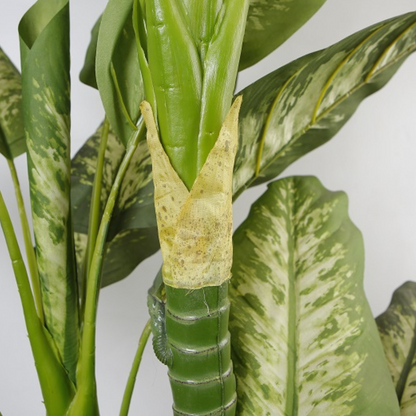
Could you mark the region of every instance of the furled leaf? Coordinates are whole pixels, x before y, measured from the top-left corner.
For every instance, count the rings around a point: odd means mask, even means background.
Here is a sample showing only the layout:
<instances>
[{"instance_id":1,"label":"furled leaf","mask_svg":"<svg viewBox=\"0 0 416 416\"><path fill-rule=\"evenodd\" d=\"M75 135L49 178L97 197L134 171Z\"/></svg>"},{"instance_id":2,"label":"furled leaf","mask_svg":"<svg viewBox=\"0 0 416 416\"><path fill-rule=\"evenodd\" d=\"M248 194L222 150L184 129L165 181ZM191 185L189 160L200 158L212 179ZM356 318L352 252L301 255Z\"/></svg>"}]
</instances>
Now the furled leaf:
<instances>
[{"instance_id":1,"label":"furled leaf","mask_svg":"<svg viewBox=\"0 0 416 416\"><path fill-rule=\"evenodd\" d=\"M100 16L93 28L91 32L91 40L88 47L85 59L84 65L80 73L80 81L87 85L97 89L98 88L97 83L95 71L95 62L96 58L97 46L98 35L100 27L101 21L102 16Z\"/></svg>"},{"instance_id":2,"label":"furled leaf","mask_svg":"<svg viewBox=\"0 0 416 416\"><path fill-rule=\"evenodd\" d=\"M389 80L406 58L416 47L416 13L412 12L367 28L326 49L289 64L259 80L241 92L244 98L240 116L240 144L236 162L234 180L234 193L238 195L246 188L269 180L277 176L288 166L299 158L332 138L351 116L364 98L381 88Z\"/></svg>"},{"instance_id":3,"label":"furled leaf","mask_svg":"<svg viewBox=\"0 0 416 416\"><path fill-rule=\"evenodd\" d=\"M397 289L393 295L391 303L386 311L376 319L387 360L401 408L401 415L406 415L410 416L416 414L416 282L407 282Z\"/></svg>"},{"instance_id":4,"label":"furled leaf","mask_svg":"<svg viewBox=\"0 0 416 416\"><path fill-rule=\"evenodd\" d=\"M7 158L15 158L26 151L21 105L22 98L21 87L21 78L19 73L2 49L0 47L0 153Z\"/></svg>"},{"instance_id":5,"label":"furled leaf","mask_svg":"<svg viewBox=\"0 0 416 416\"><path fill-rule=\"evenodd\" d=\"M140 262L156 252L159 246L153 200L153 187L150 156L145 142L140 143L124 179L120 194L110 227L103 269L102 285L105 286L120 280L129 275ZM100 137L100 129L91 137L75 156L72 166L72 198L74 214L74 228L76 232L76 247L78 264L81 266L85 254L86 238L88 227L88 215ZM107 199L120 162L124 153L124 147L111 131L107 142L106 159L103 179L102 198L103 204Z\"/></svg>"},{"instance_id":6,"label":"furled leaf","mask_svg":"<svg viewBox=\"0 0 416 416\"><path fill-rule=\"evenodd\" d=\"M71 219L70 190L70 96L69 59L69 0L39 0L24 16L19 27L22 62L23 113L28 149L28 165L33 222L36 244L36 253L42 293L46 326L56 345L63 363L72 381L75 381L75 373L79 346L77 285Z\"/></svg>"},{"instance_id":7,"label":"furled leaf","mask_svg":"<svg viewBox=\"0 0 416 416\"><path fill-rule=\"evenodd\" d=\"M237 379L238 415L398 415L399 411L397 400L374 320L363 290L363 271L364 261L362 235L348 218L346 194L339 192L329 192L315 177L291 177L274 182L253 206L247 219L234 234L234 263L230 291L231 309L230 324L234 369Z\"/></svg>"},{"instance_id":8,"label":"furled leaf","mask_svg":"<svg viewBox=\"0 0 416 416\"><path fill-rule=\"evenodd\" d=\"M105 10L101 20L96 53L96 79L106 114L112 128L125 146L134 132L140 112L139 106L144 97L136 44L132 20L132 15L133 0L110 0Z\"/></svg>"},{"instance_id":9,"label":"furled leaf","mask_svg":"<svg viewBox=\"0 0 416 416\"><path fill-rule=\"evenodd\" d=\"M234 170L233 186L234 200L247 188L274 178L294 161L332 138L353 113L363 98L378 90L387 82L407 56L416 49L415 32L416 13L411 13L368 28L326 49L303 57L268 75L242 91L243 102L240 114L240 140ZM146 218L153 202L149 199L143 206L134 204L128 212L136 218ZM117 221L113 221L115 233L122 233L129 221L121 211ZM120 274L114 266L114 274L109 281L115 282L125 277L124 272ZM76 217L82 218L85 223L88 219L88 210L78 209ZM150 238L156 242L156 229L147 228ZM130 257L129 270L134 270L134 259ZM311 121L316 107L318 110L315 121ZM119 246L129 247L121 243L121 236ZM134 225L130 225L129 230L134 229ZM87 232L83 228L76 231Z\"/></svg>"},{"instance_id":10,"label":"furled leaf","mask_svg":"<svg viewBox=\"0 0 416 416\"><path fill-rule=\"evenodd\" d=\"M240 70L244 69L258 62L277 48L289 38L313 16L325 2L327 0L311 0L307 1L297 0L251 0L250 5L240 64Z\"/></svg>"}]
</instances>

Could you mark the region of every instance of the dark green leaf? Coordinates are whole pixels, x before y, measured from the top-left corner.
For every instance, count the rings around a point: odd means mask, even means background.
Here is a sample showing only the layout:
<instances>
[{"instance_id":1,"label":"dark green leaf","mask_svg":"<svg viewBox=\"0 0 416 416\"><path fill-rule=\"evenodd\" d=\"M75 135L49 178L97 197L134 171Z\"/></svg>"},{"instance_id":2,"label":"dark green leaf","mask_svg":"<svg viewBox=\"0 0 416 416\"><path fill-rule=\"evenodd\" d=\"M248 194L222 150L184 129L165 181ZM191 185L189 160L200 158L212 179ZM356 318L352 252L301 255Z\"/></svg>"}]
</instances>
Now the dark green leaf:
<instances>
[{"instance_id":1,"label":"dark green leaf","mask_svg":"<svg viewBox=\"0 0 416 416\"><path fill-rule=\"evenodd\" d=\"M159 246L153 202L153 185L151 174L150 156L148 152L146 142L140 143L124 179L111 224L107 244L107 251L104 262L102 283L103 287L120 280L129 275L140 262L156 252ZM74 214L74 226L76 233L76 244L78 264L82 264L86 243L86 235L88 228L88 215L100 137L100 128L96 134L89 139L74 158L72 168L72 198ZM102 193L102 201L105 202L108 196L120 162L124 153L124 147L111 132L108 136Z\"/></svg>"},{"instance_id":2,"label":"dark green leaf","mask_svg":"<svg viewBox=\"0 0 416 416\"><path fill-rule=\"evenodd\" d=\"M22 112L22 105L21 78L18 71L0 47L0 153L7 158L15 158L26 151L25 137L23 125Z\"/></svg>"},{"instance_id":3,"label":"dark green leaf","mask_svg":"<svg viewBox=\"0 0 416 416\"><path fill-rule=\"evenodd\" d=\"M244 69L258 62L277 48L289 38L314 15L325 2L327 0L310 0L306 1L298 0L251 0L250 5L240 64L240 70Z\"/></svg>"},{"instance_id":4,"label":"dark green leaf","mask_svg":"<svg viewBox=\"0 0 416 416\"><path fill-rule=\"evenodd\" d=\"M80 73L80 81L87 85L97 89L98 88L97 83L95 70L95 66L97 47L98 34L99 32L102 16L100 16L93 28L91 32L91 40L88 47L85 59L84 65Z\"/></svg>"},{"instance_id":5,"label":"dark green leaf","mask_svg":"<svg viewBox=\"0 0 416 416\"><path fill-rule=\"evenodd\" d=\"M386 311L376 319L387 360L400 404L402 415L412 415L416 414L416 282L407 282L394 292L391 303Z\"/></svg>"},{"instance_id":6,"label":"dark green leaf","mask_svg":"<svg viewBox=\"0 0 416 416\"><path fill-rule=\"evenodd\" d=\"M112 128L122 142L126 146L135 129L134 127L137 122L140 112L139 106L144 97L136 44L132 21L132 14L133 0L110 0L103 14L99 31L96 55L96 78L104 108Z\"/></svg>"}]
</instances>

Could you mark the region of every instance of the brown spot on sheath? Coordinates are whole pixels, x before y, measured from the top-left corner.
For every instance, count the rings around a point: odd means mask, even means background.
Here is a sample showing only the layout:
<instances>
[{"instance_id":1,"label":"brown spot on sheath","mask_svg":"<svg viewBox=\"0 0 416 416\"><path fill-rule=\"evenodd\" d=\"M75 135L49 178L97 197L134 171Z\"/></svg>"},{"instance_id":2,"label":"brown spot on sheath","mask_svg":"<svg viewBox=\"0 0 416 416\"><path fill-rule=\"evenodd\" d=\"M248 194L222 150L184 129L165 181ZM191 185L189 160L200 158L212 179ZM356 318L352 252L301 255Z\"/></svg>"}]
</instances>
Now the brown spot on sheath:
<instances>
[{"instance_id":1,"label":"brown spot on sheath","mask_svg":"<svg viewBox=\"0 0 416 416\"><path fill-rule=\"evenodd\" d=\"M162 206L162 210L165 212L167 212L167 210L165 206Z\"/></svg>"}]
</instances>

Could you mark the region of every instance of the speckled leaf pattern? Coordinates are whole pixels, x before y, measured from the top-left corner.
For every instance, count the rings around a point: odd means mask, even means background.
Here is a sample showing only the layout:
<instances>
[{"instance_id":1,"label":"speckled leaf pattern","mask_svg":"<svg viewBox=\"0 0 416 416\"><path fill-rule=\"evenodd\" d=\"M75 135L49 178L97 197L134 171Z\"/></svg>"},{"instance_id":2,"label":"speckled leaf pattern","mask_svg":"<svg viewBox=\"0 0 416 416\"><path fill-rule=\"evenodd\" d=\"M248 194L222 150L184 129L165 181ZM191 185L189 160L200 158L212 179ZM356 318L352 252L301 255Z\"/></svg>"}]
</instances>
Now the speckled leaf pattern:
<instances>
[{"instance_id":1,"label":"speckled leaf pattern","mask_svg":"<svg viewBox=\"0 0 416 416\"><path fill-rule=\"evenodd\" d=\"M300 0L251 0L248 16L240 64L240 70L255 64L281 45L316 13L326 0L308 0L307 2Z\"/></svg>"},{"instance_id":2,"label":"speckled leaf pattern","mask_svg":"<svg viewBox=\"0 0 416 416\"><path fill-rule=\"evenodd\" d=\"M18 156L26 151L23 123L22 110L21 108L22 104L21 79L19 73L13 64L0 47L0 153L7 158L13 158Z\"/></svg>"},{"instance_id":3,"label":"speckled leaf pattern","mask_svg":"<svg viewBox=\"0 0 416 416\"><path fill-rule=\"evenodd\" d=\"M400 414L397 400L374 320L363 291L363 243L361 234L348 218L346 194L339 192L329 192L315 177L291 177L274 182L253 206L247 219L234 234L234 263L230 291L231 306L230 328L238 396L238 415L294 416L299 415L370 415L387 416Z\"/></svg>"},{"instance_id":4,"label":"speckled leaf pattern","mask_svg":"<svg viewBox=\"0 0 416 416\"><path fill-rule=\"evenodd\" d=\"M28 165L33 223L36 245L36 254L40 279L46 326L56 345L63 363L72 381L75 381L75 369L77 360L79 343L78 321L78 301L75 260L72 231L70 197L70 132L69 35L69 4L67 0L39 0L24 16L19 27L21 45L22 67L23 110L28 152Z\"/></svg>"},{"instance_id":5,"label":"speckled leaf pattern","mask_svg":"<svg viewBox=\"0 0 416 416\"><path fill-rule=\"evenodd\" d=\"M392 76L407 56L416 49L416 13L412 12L367 28L324 50L302 58L264 77L241 92L244 98L240 116L240 144L236 162L234 180L234 193L238 194L248 187L270 180L280 174L286 167L299 158L332 138L351 116L364 98L381 88Z\"/></svg>"},{"instance_id":6,"label":"speckled leaf pattern","mask_svg":"<svg viewBox=\"0 0 416 416\"><path fill-rule=\"evenodd\" d=\"M401 408L401 415L406 416L412 416L416 414L416 282L407 282L397 289L393 295L391 303L386 311L376 319L387 360Z\"/></svg>"},{"instance_id":7,"label":"speckled leaf pattern","mask_svg":"<svg viewBox=\"0 0 416 416\"><path fill-rule=\"evenodd\" d=\"M110 227L107 243L107 250L104 261L102 282L103 286L113 283L129 275L140 262L154 253L159 249L159 245L153 199L153 187L150 156L145 142L141 142L138 147L124 179L117 204ZM88 215L92 190L99 144L101 128L90 138L73 159L72 170L72 199L74 214L74 228L76 232L76 244L78 264L82 264L86 243L86 234L88 230ZM124 147L111 131L107 143L102 193L102 206L107 199L120 162L124 153Z\"/></svg>"},{"instance_id":8,"label":"speckled leaf pattern","mask_svg":"<svg viewBox=\"0 0 416 416\"><path fill-rule=\"evenodd\" d=\"M137 121L140 114L139 105L144 98L142 81L132 21L132 14L133 0L109 0L101 20L96 53L96 79L104 107L112 128L125 146L134 131L133 126ZM116 92L118 87L120 93Z\"/></svg>"}]
</instances>

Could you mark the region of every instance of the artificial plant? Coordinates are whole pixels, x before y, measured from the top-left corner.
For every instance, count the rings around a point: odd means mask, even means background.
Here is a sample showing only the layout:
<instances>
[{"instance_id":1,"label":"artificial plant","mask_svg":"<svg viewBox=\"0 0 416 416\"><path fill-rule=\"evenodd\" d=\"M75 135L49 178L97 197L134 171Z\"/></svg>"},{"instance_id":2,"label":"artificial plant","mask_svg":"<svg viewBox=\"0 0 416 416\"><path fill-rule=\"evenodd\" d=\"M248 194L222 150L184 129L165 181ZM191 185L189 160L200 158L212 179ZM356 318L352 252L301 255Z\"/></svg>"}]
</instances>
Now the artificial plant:
<instances>
[{"instance_id":1,"label":"artificial plant","mask_svg":"<svg viewBox=\"0 0 416 416\"><path fill-rule=\"evenodd\" d=\"M237 70L253 64L275 49L320 8L324 1L310 1L307 7L295 0L286 8L277 1L222 1L110 0L101 19L96 23L81 80L99 90L107 116L100 128L74 158L70 179L69 134L69 1L39 0L25 15L20 24L22 81L10 61L2 53L1 90L1 149L15 178L13 159L27 149L35 248L34 256L22 200L18 192L32 291L5 204L0 198L0 216L14 269L47 412L52 415L99 415L95 373L96 314L100 287L121 280L161 245L165 264L149 293L150 324L146 326L135 362L136 370L151 325L156 355L169 367L175 414L397 414L412 411L410 363L414 357L414 328L405 331L396 316L412 316L413 302L395 301L394 317L378 320L393 377L391 377L373 319L362 289L363 264L361 235L347 217L345 194L328 192L315 178L288 178L272 183L231 240L231 202L249 187L275 178L292 162L332 138L366 96L381 88L415 47L416 16L412 12L369 27L328 48L300 58L252 84L233 98ZM135 374L132 370L121 414L127 414ZM390 348L397 352L398 336L403 358L392 363Z\"/></svg>"}]
</instances>

